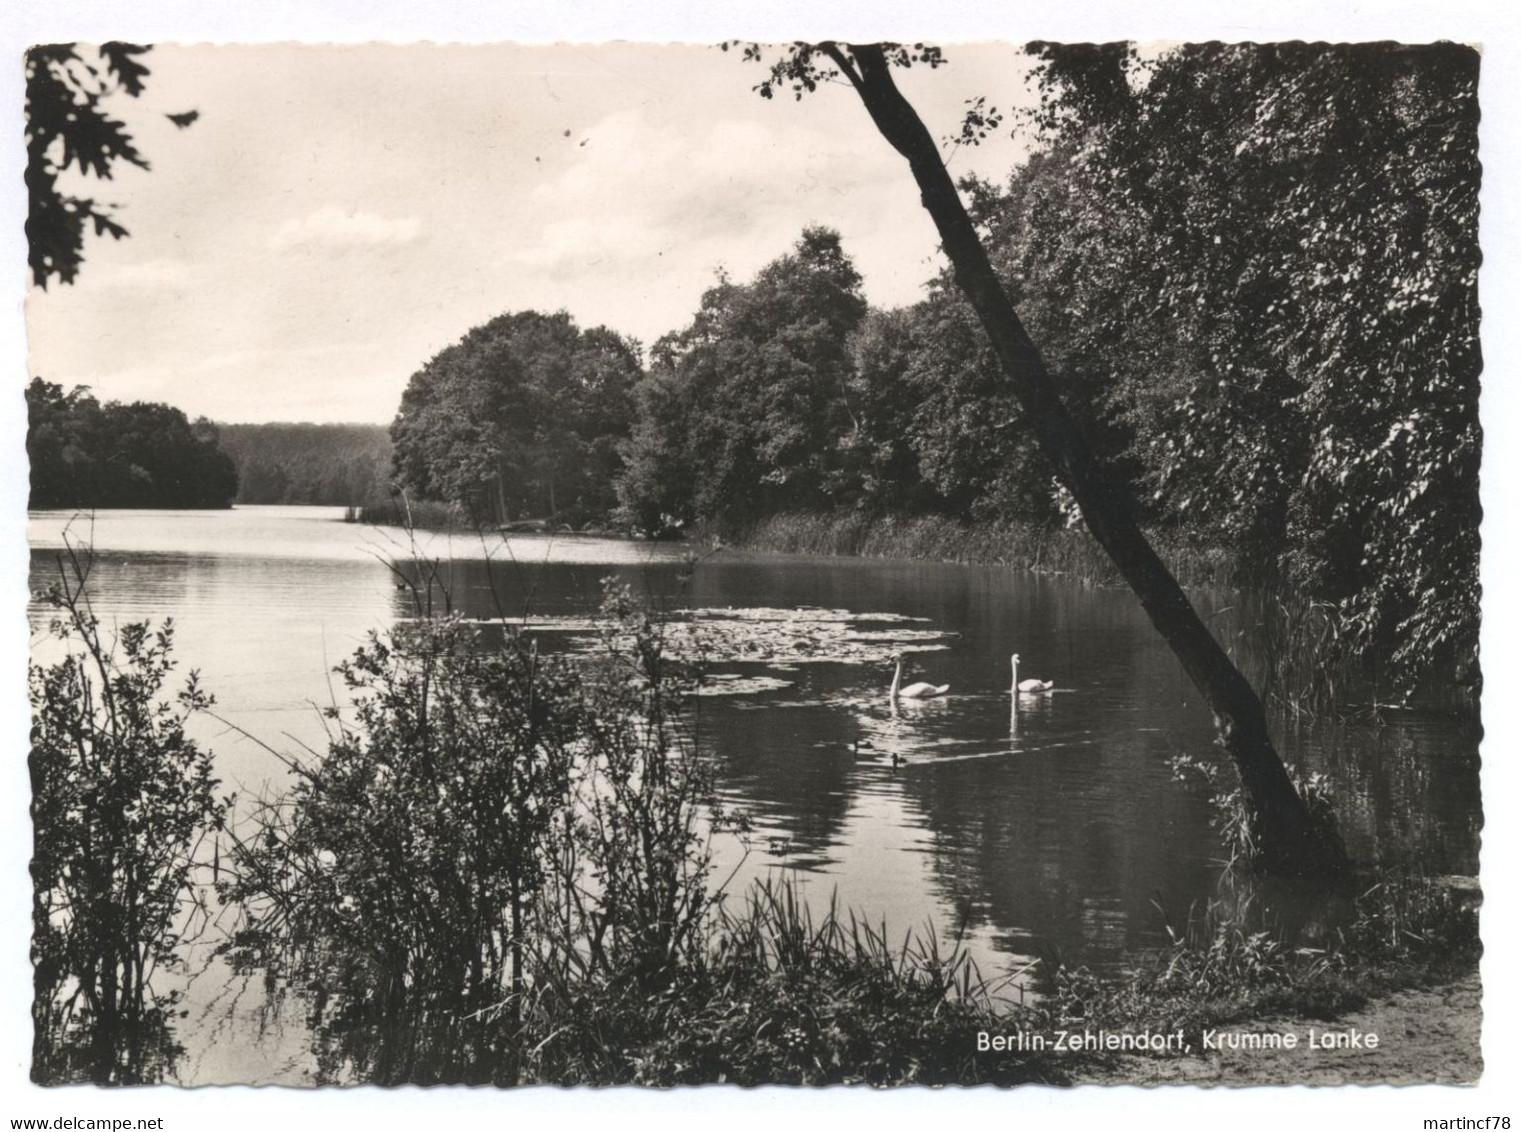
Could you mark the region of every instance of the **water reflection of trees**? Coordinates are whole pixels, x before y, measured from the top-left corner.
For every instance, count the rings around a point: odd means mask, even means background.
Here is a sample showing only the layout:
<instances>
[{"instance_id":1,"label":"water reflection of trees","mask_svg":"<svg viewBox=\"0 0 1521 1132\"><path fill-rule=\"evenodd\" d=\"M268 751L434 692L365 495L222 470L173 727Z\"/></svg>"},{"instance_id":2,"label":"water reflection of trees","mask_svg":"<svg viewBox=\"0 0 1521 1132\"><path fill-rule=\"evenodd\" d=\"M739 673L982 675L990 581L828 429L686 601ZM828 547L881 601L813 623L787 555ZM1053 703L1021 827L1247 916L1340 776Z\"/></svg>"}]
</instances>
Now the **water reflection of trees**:
<instances>
[{"instance_id":1,"label":"water reflection of trees","mask_svg":"<svg viewBox=\"0 0 1521 1132\"><path fill-rule=\"evenodd\" d=\"M804 857L821 857L836 847L852 802L856 755L854 729L847 717L805 706L772 707L763 699L754 706L701 704L699 721L702 749L711 755L726 794L741 799L761 826L774 824L784 829L793 852Z\"/></svg>"},{"instance_id":2,"label":"water reflection of trees","mask_svg":"<svg viewBox=\"0 0 1521 1132\"><path fill-rule=\"evenodd\" d=\"M186 1051L175 1036L171 1024L175 1012L159 1005L145 1005L108 1017L64 1011L44 997L34 999L34 1044L31 1078L38 1084L50 1085L88 1082L96 1084L152 1084L170 1078Z\"/></svg>"},{"instance_id":3,"label":"water reflection of trees","mask_svg":"<svg viewBox=\"0 0 1521 1132\"><path fill-rule=\"evenodd\" d=\"M1194 833L1205 821L1201 805L1181 791L1166 789L1155 769L1164 756L1159 743L1109 741L1017 756L973 760L938 766L932 761L903 781L933 836L933 866L941 887L951 892L964 885L968 867L980 876L990 925L1031 941L1027 947L1081 959L1116 959L1129 946L1154 940L1163 933L1151 901L1186 909L1199 892L1208 891L1210 868Z\"/></svg>"},{"instance_id":4,"label":"water reflection of trees","mask_svg":"<svg viewBox=\"0 0 1521 1132\"><path fill-rule=\"evenodd\" d=\"M1286 735L1284 746L1304 769L1323 772L1329 779L1344 838L1354 859L1369 863L1403 862L1432 873L1477 873L1479 832L1483 823L1479 789L1478 725L1451 718L1403 718L1391 715L1380 722L1323 722L1298 728Z\"/></svg>"}]
</instances>

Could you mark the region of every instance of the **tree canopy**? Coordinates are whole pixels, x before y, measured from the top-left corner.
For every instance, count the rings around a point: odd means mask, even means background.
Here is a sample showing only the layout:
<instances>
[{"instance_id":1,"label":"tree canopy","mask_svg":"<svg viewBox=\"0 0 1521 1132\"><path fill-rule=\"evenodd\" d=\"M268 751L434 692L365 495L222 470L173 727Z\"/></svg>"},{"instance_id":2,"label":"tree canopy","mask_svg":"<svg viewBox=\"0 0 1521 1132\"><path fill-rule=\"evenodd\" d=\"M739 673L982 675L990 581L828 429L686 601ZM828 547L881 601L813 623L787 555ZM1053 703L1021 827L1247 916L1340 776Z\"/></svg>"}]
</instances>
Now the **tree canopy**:
<instances>
[{"instance_id":1,"label":"tree canopy","mask_svg":"<svg viewBox=\"0 0 1521 1132\"><path fill-rule=\"evenodd\" d=\"M1379 645L1400 685L1439 657L1460 680L1477 680L1479 469L1477 53L1459 46L1202 44L1143 57L1127 46L1037 46L1042 103L1034 118L1045 148L998 193L980 187L978 215L1002 277L1068 392L1146 487L1148 514L1202 541L1231 547L1273 581L1342 608L1355 646Z\"/></svg>"},{"instance_id":2,"label":"tree canopy","mask_svg":"<svg viewBox=\"0 0 1521 1132\"><path fill-rule=\"evenodd\" d=\"M626 514L647 530L691 520L755 515L789 507L827 506L849 491L846 459L840 444L852 421L849 338L867 312L859 275L832 230L808 228L791 251L765 266L751 283L739 284L724 276L703 295L700 309L687 328L665 336L654 345L649 377L639 388L639 420L625 452L627 467L618 489Z\"/></svg>"},{"instance_id":3,"label":"tree canopy","mask_svg":"<svg viewBox=\"0 0 1521 1132\"><path fill-rule=\"evenodd\" d=\"M1019 402L999 379L998 362L971 308L947 278L934 281L925 300L895 311L871 311L854 338L854 388L860 420L858 447L867 453L861 472L861 503L873 510L928 511L975 520L1012 519L1049 523L1057 517L1053 471L1036 445Z\"/></svg>"},{"instance_id":4,"label":"tree canopy","mask_svg":"<svg viewBox=\"0 0 1521 1132\"><path fill-rule=\"evenodd\" d=\"M459 342L440 352L411 377L392 429L396 481L421 496L457 502L479 521L529 516L554 516L568 520L605 515L614 503L613 480L620 466L619 442L627 437L633 413L633 389L641 374L638 344L602 327L582 331L568 314L527 311L499 316L467 333Z\"/></svg>"},{"instance_id":5,"label":"tree canopy","mask_svg":"<svg viewBox=\"0 0 1521 1132\"><path fill-rule=\"evenodd\" d=\"M27 450L31 466L30 508L226 508L237 492L237 473L230 458L219 448L217 428L203 417L192 423L181 410L159 403L100 403L82 386L66 394L61 386L35 378L27 388L28 425Z\"/></svg>"}]
</instances>

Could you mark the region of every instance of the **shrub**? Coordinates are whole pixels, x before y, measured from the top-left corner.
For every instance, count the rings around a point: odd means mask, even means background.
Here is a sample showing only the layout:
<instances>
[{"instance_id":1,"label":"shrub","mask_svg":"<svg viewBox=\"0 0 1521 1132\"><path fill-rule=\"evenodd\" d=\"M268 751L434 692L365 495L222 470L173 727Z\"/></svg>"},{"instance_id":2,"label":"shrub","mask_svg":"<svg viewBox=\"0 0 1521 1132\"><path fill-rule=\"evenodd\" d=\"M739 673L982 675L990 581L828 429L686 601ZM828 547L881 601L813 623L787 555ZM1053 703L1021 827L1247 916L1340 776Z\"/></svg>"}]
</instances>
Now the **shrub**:
<instances>
[{"instance_id":1,"label":"shrub","mask_svg":"<svg viewBox=\"0 0 1521 1132\"><path fill-rule=\"evenodd\" d=\"M302 770L289 795L265 803L237 853L238 873L223 895L245 907L245 922L229 949L242 967L267 966L307 994L323 1075L383 1082L517 1082L530 1028L546 1000L572 997L590 980L656 994L699 945L709 901L703 808L711 798L711 777L679 735L684 683L665 660L657 626L620 591L610 591L605 648L590 662L540 655L532 639L509 630L490 637L453 616L425 617L376 636L340 669L356 700L353 722L339 720L321 765Z\"/></svg>"},{"instance_id":2,"label":"shrub","mask_svg":"<svg viewBox=\"0 0 1521 1132\"><path fill-rule=\"evenodd\" d=\"M34 1050L32 1078L42 1084L88 1079L97 1083L137 1083L161 1076L178 1052L164 1023L179 994L156 985L155 973L184 967L178 944L199 927L200 898L194 876L206 839L222 829L231 799L217 800L211 755L184 734L187 718L213 704L192 672L171 703L160 698L174 666L172 622L155 629L147 622L126 624L108 641L87 601L89 553L69 544L60 563L60 580L41 596L54 611L50 632L67 654L51 665L30 665L33 882Z\"/></svg>"}]
</instances>

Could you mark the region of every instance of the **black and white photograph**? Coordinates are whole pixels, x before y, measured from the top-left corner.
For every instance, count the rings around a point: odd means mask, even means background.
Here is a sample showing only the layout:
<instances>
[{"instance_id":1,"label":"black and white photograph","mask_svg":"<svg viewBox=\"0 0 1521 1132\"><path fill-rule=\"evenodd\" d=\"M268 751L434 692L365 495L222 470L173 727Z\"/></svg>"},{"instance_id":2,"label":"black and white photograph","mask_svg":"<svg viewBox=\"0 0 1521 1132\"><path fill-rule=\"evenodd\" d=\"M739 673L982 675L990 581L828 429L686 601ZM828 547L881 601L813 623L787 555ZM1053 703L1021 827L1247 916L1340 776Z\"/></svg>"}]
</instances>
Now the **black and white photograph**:
<instances>
[{"instance_id":1,"label":"black and white photograph","mask_svg":"<svg viewBox=\"0 0 1521 1132\"><path fill-rule=\"evenodd\" d=\"M1490 147L1492 72L1515 68L1458 10L1405 36L1370 19L1339 36L1224 23L1179 36L1152 21L984 22L969 36L932 12L860 34L736 18L719 34L531 34L504 17L465 36L368 26L282 36L274 23L204 35L193 21L49 21L34 11L14 52L9 261L25 311L4 432L13 520L13 642L6 1016L7 1117L160 1116L174 1095L179 1128L215 1119L216 1085L271 1085L239 1120L292 1096L380 1121L387 1095L507 1118L532 1086L606 1087L680 1111L749 1095L694 1086L815 1086L791 1098L905 1097L932 1120L975 1085L981 1112L1057 1114L1084 1095L1222 1099L1219 1118L1250 1124L1257 1097L1374 1098L1413 1127L1508 1127L1521 1111L1479 1101L1504 1079L1512 1018L1489 993L1515 944L1493 917L1511 666L1503 641L1511 368L1498 272L1507 166Z\"/></svg>"}]
</instances>

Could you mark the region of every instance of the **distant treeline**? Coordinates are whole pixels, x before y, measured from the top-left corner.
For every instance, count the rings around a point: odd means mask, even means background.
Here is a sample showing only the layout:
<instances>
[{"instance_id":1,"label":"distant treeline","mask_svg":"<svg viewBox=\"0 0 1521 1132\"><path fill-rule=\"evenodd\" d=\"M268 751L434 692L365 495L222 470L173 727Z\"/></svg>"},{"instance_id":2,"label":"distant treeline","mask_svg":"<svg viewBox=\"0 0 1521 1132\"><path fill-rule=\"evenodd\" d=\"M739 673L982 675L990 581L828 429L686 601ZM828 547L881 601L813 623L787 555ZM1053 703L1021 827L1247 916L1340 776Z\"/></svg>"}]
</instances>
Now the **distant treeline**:
<instances>
[{"instance_id":1,"label":"distant treeline","mask_svg":"<svg viewBox=\"0 0 1521 1132\"><path fill-rule=\"evenodd\" d=\"M222 446L237 467L239 482L237 502L251 504L299 504L355 506L387 495L391 475L392 443L384 425L355 424L266 423L219 425Z\"/></svg>"},{"instance_id":2,"label":"distant treeline","mask_svg":"<svg viewBox=\"0 0 1521 1132\"><path fill-rule=\"evenodd\" d=\"M1034 155L1002 184L964 182L973 220L1016 307L1100 455L1130 483L1143 521L1169 538L1229 553L1244 578L1336 612L1336 646L1375 659L1382 679L1402 686L1424 671L1476 688L1479 425L1476 55L1462 48L1199 46L1150 60L1144 85L1047 74ZM1062 525L1077 522L1075 507L1037 447L976 317L947 272L908 308L871 310L837 233L815 228L747 283L721 275L685 328L657 340L644 367L636 345L603 328L580 331L566 314L506 314L469 333L414 374L393 427L398 481L414 495L449 500L485 523L540 516L574 524L606 514L647 533L700 524L732 530L782 512L935 515ZM1121 67L1100 51L1095 66Z\"/></svg>"},{"instance_id":3,"label":"distant treeline","mask_svg":"<svg viewBox=\"0 0 1521 1132\"><path fill-rule=\"evenodd\" d=\"M218 445L218 428L203 417L192 423L181 410L159 403L101 403L83 386L66 393L62 386L35 378L26 389L28 416L27 451L31 468L29 508L226 508L232 503L239 481L232 461Z\"/></svg>"}]
</instances>

